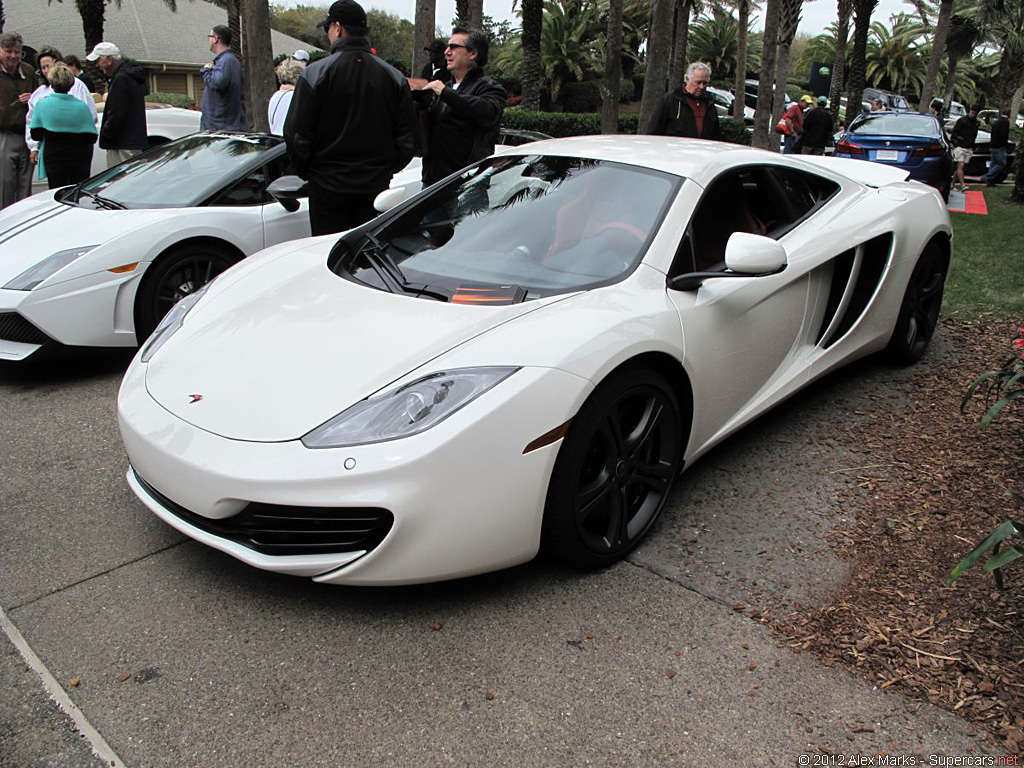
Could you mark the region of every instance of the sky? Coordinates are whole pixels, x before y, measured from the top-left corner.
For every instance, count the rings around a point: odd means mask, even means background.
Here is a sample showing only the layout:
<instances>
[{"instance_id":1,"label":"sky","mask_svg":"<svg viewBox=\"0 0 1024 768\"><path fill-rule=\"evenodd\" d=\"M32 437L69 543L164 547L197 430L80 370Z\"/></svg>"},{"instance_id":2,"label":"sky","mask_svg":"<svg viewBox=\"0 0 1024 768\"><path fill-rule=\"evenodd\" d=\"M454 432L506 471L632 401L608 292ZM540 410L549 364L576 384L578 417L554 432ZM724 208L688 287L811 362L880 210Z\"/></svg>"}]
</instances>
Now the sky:
<instances>
[{"instance_id":1,"label":"sky","mask_svg":"<svg viewBox=\"0 0 1024 768\"><path fill-rule=\"evenodd\" d=\"M804 4L802 20L798 29L799 34L815 35L823 32L826 26L837 19L837 8L834 0L811 0ZM375 8L412 20L415 13L415 0L360 0L366 9ZM484 0L484 12L499 21L508 20L515 25L519 22L512 9L512 0ZM893 13L905 12L909 13L913 11L912 6L900 0L880 0L878 7L873 15L873 19L886 22ZM455 0L436 0L436 12L437 26L444 30L454 15ZM320 5L329 6L329 0L272 0L273 3L289 7L297 5Z\"/></svg>"}]
</instances>

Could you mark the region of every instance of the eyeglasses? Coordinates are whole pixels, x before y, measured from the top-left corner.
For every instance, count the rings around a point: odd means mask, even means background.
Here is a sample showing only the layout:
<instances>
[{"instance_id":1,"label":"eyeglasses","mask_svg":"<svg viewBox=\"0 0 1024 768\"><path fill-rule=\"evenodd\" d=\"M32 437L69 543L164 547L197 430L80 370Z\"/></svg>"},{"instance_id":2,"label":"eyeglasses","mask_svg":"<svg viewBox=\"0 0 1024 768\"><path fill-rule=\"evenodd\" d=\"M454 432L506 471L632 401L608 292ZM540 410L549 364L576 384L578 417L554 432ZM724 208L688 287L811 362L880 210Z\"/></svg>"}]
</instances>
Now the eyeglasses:
<instances>
[{"instance_id":1,"label":"eyeglasses","mask_svg":"<svg viewBox=\"0 0 1024 768\"><path fill-rule=\"evenodd\" d=\"M710 84L710 80L704 79L706 80L696 80L690 81L693 83L697 85L705 85L705 86Z\"/></svg>"},{"instance_id":2,"label":"eyeglasses","mask_svg":"<svg viewBox=\"0 0 1024 768\"><path fill-rule=\"evenodd\" d=\"M449 43L446 45L446 49L464 49L469 50L468 46L462 44L454 43Z\"/></svg>"}]
</instances>

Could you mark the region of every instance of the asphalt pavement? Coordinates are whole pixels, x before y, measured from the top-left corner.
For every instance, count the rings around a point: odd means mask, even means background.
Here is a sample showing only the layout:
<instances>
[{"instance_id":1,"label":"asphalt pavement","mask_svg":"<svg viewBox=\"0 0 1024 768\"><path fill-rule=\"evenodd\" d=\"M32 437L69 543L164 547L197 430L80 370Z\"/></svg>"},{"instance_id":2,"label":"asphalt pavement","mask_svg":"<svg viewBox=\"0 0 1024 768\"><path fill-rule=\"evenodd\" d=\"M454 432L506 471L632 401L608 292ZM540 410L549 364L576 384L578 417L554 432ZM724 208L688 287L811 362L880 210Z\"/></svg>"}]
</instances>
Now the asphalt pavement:
<instances>
[{"instance_id":1,"label":"asphalt pavement","mask_svg":"<svg viewBox=\"0 0 1024 768\"><path fill-rule=\"evenodd\" d=\"M656 530L628 560L601 572L582 573L543 562L457 582L403 588L353 589L263 573L182 537L137 503L124 482L126 461L115 423L115 397L128 356L122 354L32 368L0 367L0 603L5 631L0 638L0 766L218 766L509 765L827 765L821 755L917 756L997 754L994 742L953 714L872 686L871 682L793 651L751 614L765 596L812 604L849 575L824 542L827 531L850 522L843 468L855 461L832 436L832 423L855 414L868 396L910 385L912 373L865 364L825 380L720 446L686 474Z\"/></svg>"}]
</instances>

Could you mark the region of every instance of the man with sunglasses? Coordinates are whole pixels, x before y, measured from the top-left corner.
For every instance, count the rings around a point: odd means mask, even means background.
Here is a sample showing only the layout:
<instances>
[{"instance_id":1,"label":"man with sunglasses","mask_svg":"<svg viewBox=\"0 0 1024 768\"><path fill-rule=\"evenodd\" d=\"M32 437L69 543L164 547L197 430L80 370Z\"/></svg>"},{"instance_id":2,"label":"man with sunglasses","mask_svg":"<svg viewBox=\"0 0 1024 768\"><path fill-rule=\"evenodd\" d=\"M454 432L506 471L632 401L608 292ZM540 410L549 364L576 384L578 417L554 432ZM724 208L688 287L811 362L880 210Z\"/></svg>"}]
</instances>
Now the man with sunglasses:
<instances>
[{"instance_id":1,"label":"man with sunglasses","mask_svg":"<svg viewBox=\"0 0 1024 768\"><path fill-rule=\"evenodd\" d=\"M426 110L424 155L422 179L426 187L456 171L493 153L507 96L505 89L496 81L484 75L483 68L488 58L488 39L482 32L455 27L444 51L446 66L452 82L447 83L439 79L428 82L419 93L418 105Z\"/></svg>"},{"instance_id":2,"label":"man with sunglasses","mask_svg":"<svg viewBox=\"0 0 1024 768\"><path fill-rule=\"evenodd\" d=\"M328 17L321 23L331 43L330 55L309 65L296 82L283 130L290 162L298 175L309 182L310 223L313 236L351 229L375 217L374 198L389 186L393 174L405 167L413 156L415 141L415 112L405 75L372 53L369 45L366 13L355 0L338 0L330 6Z\"/></svg>"},{"instance_id":3,"label":"man with sunglasses","mask_svg":"<svg viewBox=\"0 0 1024 768\"><path fill-rule=\"evenodd\" d=\"M709 65L702 62L693 62L687 68L682 85L664 96L652 118L651 134L658 135L710 139L717 140L721 138L718 116L713 100L707 95L711 72Z\"/></svg>"}]
</instances>

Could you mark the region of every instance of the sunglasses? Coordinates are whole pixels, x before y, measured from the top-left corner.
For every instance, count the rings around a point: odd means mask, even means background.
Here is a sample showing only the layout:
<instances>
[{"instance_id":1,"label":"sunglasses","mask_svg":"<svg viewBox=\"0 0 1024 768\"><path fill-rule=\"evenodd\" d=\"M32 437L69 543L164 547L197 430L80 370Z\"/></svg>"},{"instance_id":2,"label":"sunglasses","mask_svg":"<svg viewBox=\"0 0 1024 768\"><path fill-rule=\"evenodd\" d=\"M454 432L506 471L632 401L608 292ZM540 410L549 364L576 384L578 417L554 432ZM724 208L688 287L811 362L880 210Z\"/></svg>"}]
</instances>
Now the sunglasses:
<instances>
[{"instance_id":1,"label":"sunglasses","mask_svg":"<svg viewBox=\"0 0 1024 768\"><path fill-rule=\"evenodd\" d=\"M449 49L455 50L456 49L464 49L469 50L468 46L462 44L454 43L448 43L446 46L446 50Z\"/></svg>"}]
</instances>

